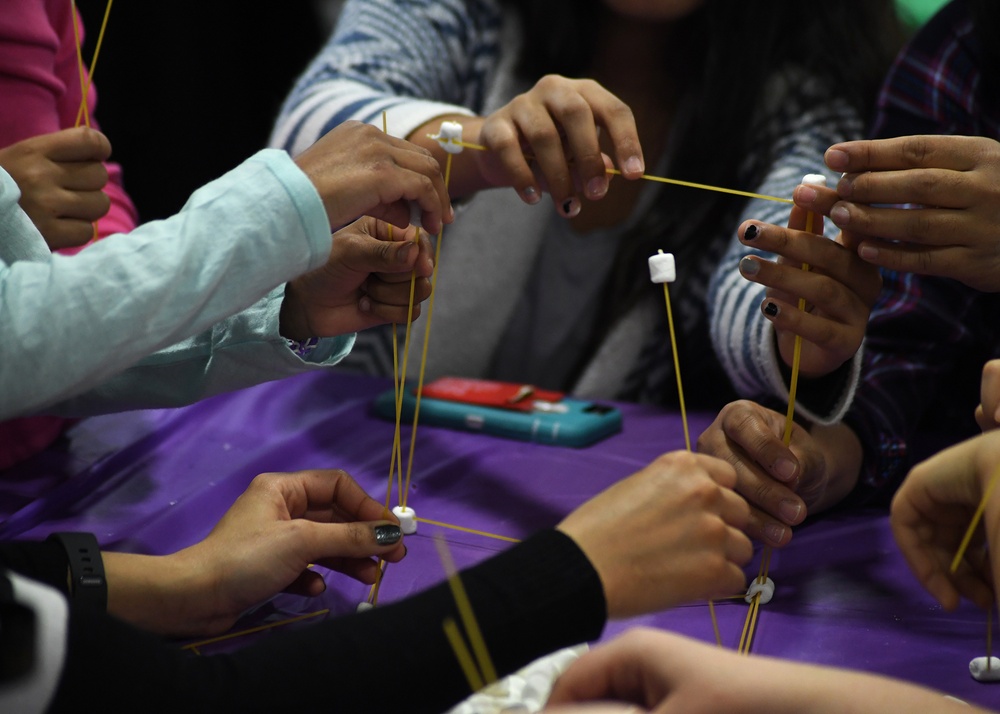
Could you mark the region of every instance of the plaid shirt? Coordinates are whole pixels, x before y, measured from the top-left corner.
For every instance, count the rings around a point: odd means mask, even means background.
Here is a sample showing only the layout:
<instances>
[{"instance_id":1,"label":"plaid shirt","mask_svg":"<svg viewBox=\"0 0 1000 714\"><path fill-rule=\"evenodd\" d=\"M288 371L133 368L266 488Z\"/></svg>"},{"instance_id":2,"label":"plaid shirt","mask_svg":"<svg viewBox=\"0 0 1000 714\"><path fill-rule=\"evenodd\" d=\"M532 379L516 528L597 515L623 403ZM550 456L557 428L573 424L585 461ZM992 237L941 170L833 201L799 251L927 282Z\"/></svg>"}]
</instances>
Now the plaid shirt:
<instances>
[{"instance_id":1,"label":"plaid shirt","mask_svg":"<svg viewBox=\"0 0 1000 714\"><path fill-rule=\"evenodd\" d=\"M865 450L865 464L860 491L891 493L915 462L941 448L979 432L972 413L978 403L981 369L986 360L1000 356L1000 295L981 293L951 279L883 271L884 289L869 322L862 383L846 419L861 439ZM1000 139L1000 116L989 115L978 98L980 55L966 1L953 0L918 33L897 59L883 86L872 134L877 138L917 134L979 135Z\"/></svg>"}]
</instances>

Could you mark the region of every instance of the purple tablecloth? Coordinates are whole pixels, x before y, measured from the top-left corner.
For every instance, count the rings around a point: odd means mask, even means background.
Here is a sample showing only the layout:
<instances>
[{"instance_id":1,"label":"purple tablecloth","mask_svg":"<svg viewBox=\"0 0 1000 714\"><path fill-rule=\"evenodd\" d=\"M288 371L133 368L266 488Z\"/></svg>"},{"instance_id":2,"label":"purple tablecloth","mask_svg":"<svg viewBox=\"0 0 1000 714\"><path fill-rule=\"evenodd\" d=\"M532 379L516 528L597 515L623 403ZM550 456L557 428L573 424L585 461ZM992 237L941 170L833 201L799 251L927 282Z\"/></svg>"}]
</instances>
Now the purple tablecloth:
<instances>
[{"instance_id":1,"label":"purple tablecloth","mask_svg":"<svg viewBox=\"0 0 1000 714\"><path fill-rule=\"evenodd\" d=\"M393 426L369 413L371 401L390 382L328 373L308 375L223 396L180 410L150 411L87 419L72 429L68 443L8 472L0 486L0 533L4 538L44 536L53 530L92 530L107 549L166 554L200 539L257 473L335 466L347 470L378 500L384 499ZM829 515L798 529L790 546L772 556L770 572L778 587L773 602L762 607L752 652L880 672L932 686L968 701L996 707L1000 692L970 679L968 660L985 652L985 615L968 605L946 614L918 586L895 547L884 512ZM623 404L624 432L586 449L543 446L423 426L419 428L409 503L421 517L516 538L553 524L574 507L614 481L637 470L663 451L685 448L679 415L648 407ZM397 599L441 580L444 575L430 535L442 531L459 566L474 563L508 546L501 540L421 524L418 534L407 538L407 560L388 569L379 600ZM352 612L367 593L367 587L331 574L326 594L312 599L281 595L244 616L236 630L328 608L334 613ZM608 626L606 637L637 623L666 628L707 640L714 639L706 605L699 604ZM740 601L721 601L715 605L725 645L737 646L748 607ZM245 644L249 635L202 648L207 653ZM707 415L690 417L693 436L711 422ZM747 573L757 574L759 555Z\"/></svg>"}]
</instances>

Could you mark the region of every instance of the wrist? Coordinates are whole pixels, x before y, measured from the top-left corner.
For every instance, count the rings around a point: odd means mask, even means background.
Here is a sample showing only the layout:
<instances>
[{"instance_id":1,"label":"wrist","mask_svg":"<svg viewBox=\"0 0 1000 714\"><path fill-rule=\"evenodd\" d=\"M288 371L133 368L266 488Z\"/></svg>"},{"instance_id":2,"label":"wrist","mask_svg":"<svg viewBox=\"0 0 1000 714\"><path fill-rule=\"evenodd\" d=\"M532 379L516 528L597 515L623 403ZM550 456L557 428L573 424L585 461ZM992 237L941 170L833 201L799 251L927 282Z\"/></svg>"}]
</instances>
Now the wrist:
<instances>
[{"instance_id":1,"label":"wrist","mask_svg":"<svg viewBox=\"0 0 1000 714\"><path fill-rule=\"evenodd\" d=\"M153 556L116 553L105 553L105 561L108 583L108 612L144 630L167 636L192 636L221 631L218 622L213 575L190 558L185 550L168 556Z\"/></svg>"},{"instance_id":2,"label":"wrist","mask_svg":"<svg viewBox=\"0 0 1000 714\"><path fill-rule=\"evenodd\" d=\"M286 284L279 312L279 334L287 340L298 342L304 342L316 336L311 330L293 281Z\"/></svg>"}]
</instances>

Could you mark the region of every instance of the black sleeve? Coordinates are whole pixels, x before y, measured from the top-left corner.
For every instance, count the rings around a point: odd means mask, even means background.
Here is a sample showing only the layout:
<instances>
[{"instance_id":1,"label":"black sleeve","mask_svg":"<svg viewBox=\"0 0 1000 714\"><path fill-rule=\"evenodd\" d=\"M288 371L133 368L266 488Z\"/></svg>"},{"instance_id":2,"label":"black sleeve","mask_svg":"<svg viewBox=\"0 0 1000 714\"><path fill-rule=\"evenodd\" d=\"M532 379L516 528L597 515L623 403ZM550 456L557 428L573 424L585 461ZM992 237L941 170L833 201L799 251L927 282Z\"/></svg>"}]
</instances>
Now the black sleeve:
<instances>
[{"instance_id":1,"label":"black sleeve","mask_svg":"<svg viewBox=\"0 0 1000 714\"><path fill-rule=\"evenodd\" d=\"M471 693L441 627L447 615L461 622L447 582L405 600L356 615L340 617L310 627L268 636L237 652L212 656L189 656L176 647L104 614L74 610L71 616L67 663L52 710L77 712L86 701L110 711L281 711L309 702L343 712L413 711L439 713ZM461 574L497 674L502 677L546 653L599 637L606 619L606 604L598 574L574 541L557 530L544 532Z\"/></svg>"}]
</instances>

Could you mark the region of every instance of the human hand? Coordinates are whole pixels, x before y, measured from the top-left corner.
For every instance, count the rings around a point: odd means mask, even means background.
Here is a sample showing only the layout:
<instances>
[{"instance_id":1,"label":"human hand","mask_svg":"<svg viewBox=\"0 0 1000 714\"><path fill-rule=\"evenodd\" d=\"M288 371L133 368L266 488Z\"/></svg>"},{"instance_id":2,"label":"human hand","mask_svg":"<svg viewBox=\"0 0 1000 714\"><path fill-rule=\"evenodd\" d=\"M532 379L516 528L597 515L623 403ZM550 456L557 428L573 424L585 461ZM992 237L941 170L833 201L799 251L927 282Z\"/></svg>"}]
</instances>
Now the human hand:
<instances>
[{"instance_id":1,"label":"human hand","mask_svg":"<svg viewBox=\"0 0 1000 714\"><path fill-rule=\"evenodd\" d=\"M824 158L832 170L848 173L837 186L839 201L817 208L831 217L836 225L866 236L857 249L862 260L888 269L954 278L975 289L991 292L1000 291L1000 142L984 137L952 136L911 136L880 140L846 142L830 146ZM917 204L916 208L888 208L872 204Z\"/></svg>"},{"instance_id":2,"label":"human hand","mask_svg":"<svg viewBox=\"0 0 1000 714\"><path fill-rule=\"evenodd\" d=\"M995 471L1000 464L1000 431L991 431L939 452L913 468L893 498L890 520L897 543L918 580L947 610L953 610L963 595L985 609L993 602L993 576L981 548L983 541L983 525L955 573L951 573L951 564ZM991 543L995 543L1000 522L1000 507L993 497L984 513L985 531Z\"/></svg>"},{"instance_id":3,"label":"human hand","mask_svg":"<svg viewBox=\"0 0 1000 714\"><path fill-rule=\"evenodd\" d=\"M292 473L270 473L257 476L203 541L171 555L158 557L111 553L104 554L109 588L109 612L151 631L178 636L212 634L227 630L244 610L282 591L314 596L326 589L322 575L307 566L316 564L369 584L374 582L378 568L374 556L396 563L406 554L397 520L342 470L311 470Z\"/></svg>"},{"instance_id":4,"label":"human hand","mask_svg":"<svg viewBox=\"0 0 1000 714\"><path fill-rule=\"evenodd\" d=\"M663 609L682 603L740 592L746 584L741 567L752 558L752 544L741 531L747 519L747 504L731 490L736 478L731 467L719 460L685 452L673 452L662 456L642 470L608 488L572 512L557 527L575 541L591 561L603 584L609 616L619 618Z\"/></svg>"},{"instance_id":5,"label":"human hand","mask_svg":"<svg viewBox=\"0 0 1000 714\"><path fill-rule=\"evenodd\" d=\"M623 176L627 179L637 179L644 173L644 160L633 115L628 106L595 81L587 79L570 79L556 75L543 76L529 91L518 96L482 121L477 142L489 150L471 152L485 181L492 186L512 186L527 204L538 203L542 189L548 191L563 216L574 217L581 209L579 194L591 200L602 199L608 190L611 159L602 153L599 143L600 131L605 131Z\"/></svg>"},{"instance_id":6,"label":"human hand","mask_svg":"<svg viewBox=\"0 0 1000 714\"><path fill-rule=\"evenodd\" d=\"M981 384L981 402L977 407L975 414L976 421L983 432L1000 427L1000 359L989 360L984 366Z\"/></svg>"},{"instance_id":7,"label":"human hand","mask_svg":"<svg viewBox=\"0 0 1000 714\"><path fill-rule=\"evenodd\" d=\"M831 714L848 711L858 714L879 714L890 711L974 713L966 704L945 699L941 693L896 680L846 670L795 663L761 656L749 657L668 632L639 627L589 651L574 662L556 682L544 711L550 714L595 714L646 711L656 714L756 714L764 710L772 714L795 714L806 711L816 714Z\"/></svg>"},{"instance_id":8,"label":"human hand","mask_svg":"<svg viewBox=\"0 0 1000 714\"><path fill-rule=\"evenodd\" d=\"M743 244L780 255L776 263L757 256L745 256L740 262L740 272L747 279L767 287L766 298L761 306L762 313L774 326L779 352L786 365L792 366L796 334L801 336L800 373L805 378L821 377L834 371L851 358L861 346L871 310L880 294L882 282L877 268L861 261L854 251L842 244L843 236L836 243L822 236L822 216L816 215L812 232L806 231L807 212L795 205L790 216L788 228L747 220L737 232ZM805 298L806 310L798 309L799 298ZM809 272L801 269L803 262L810 266ZM799 189L815 187L801 185Z\"/></svg>"},{"instance_id":9,"label":"human hand","mask_svg":"<svg viewBox=\"0 0 1000 714\"><path fill-rule=\"evenodd\" d=\"M726 404L713 422L698 438L697 451L723 459L734 467L737 477L735 488L750 504L750 516L746 530L749 535L769 545L779 547L786 545L792 537L791 527L800 524L810 511L820 511L838 502L853 488L860 466L860 444L845 425L826 427L814 426L811 432L793 421L789 446L784 445L785 416L746 399Z\"/></svg>"},{"instance_id":10,"label":"human hand","mask_svg":"<svg viewBox=\"0 0 1000 714\"><path fill-rule=\"evenodd\" d=\"M372 126L349 120L334 128L296 158L295 162L311 180L322 198L332 227L337 229L366 214L405 229L410 223L410 201L418 205L422 213L422 227L430 233L438 233L443 223L450 223L454 217L447 189L438 163L427 150L401 139L390 136Z\"/></svg>"},{"instance_id":11,"label":"human hand","mask_svg":"<svg viewBox=\"0 0 1000 714\"><path fill-rule=\"evenodd\" d=\"M93 237L92 223L109 212L110 200L102 191L108 180L108 174L103 162L110 158L111 144L103 134L87 127L78 127L33 137L0 149L0 164L18 184L21 192L20 205L42 235L51 250L84 245Z\"/></svg>"},{"instance_id":12,"label":"human hand","mask_svg":"<svg viewBox=\"0 0 1000 714\"><path fill-rule=\"evenodd\" d=\"M388 322L407 323L410 298L410 275L415 271L413 319L420 315L420 305L431 293L430 277L433 270L433 260L429 240L414 226L395 232L390 241L388 224L366 216L334 234L330 257L324 266L299 277L287 284L281 311L281 335L299 340L314 336L330 336L349 333Z\"/></svg>"}]
</instances>

